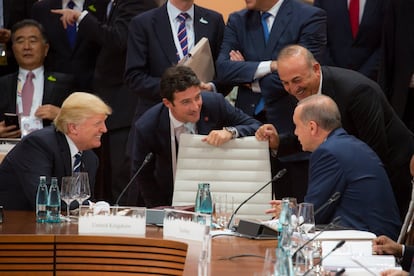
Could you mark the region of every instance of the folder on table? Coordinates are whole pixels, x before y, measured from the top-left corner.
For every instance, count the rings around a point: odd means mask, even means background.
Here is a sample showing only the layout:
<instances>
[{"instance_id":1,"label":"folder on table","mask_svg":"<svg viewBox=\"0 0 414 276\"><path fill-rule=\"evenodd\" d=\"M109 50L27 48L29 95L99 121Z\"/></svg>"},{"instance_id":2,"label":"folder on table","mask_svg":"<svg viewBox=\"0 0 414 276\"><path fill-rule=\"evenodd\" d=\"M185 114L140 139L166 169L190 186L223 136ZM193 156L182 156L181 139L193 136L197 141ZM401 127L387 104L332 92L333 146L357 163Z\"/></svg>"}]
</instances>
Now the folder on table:
<instances>
[{"instance_id":1,"label":"folder on table","mask_svg":"<svg viewBox=\"0 0 414 276\"><path fill-rule=\"evenodd\" d=\"M203 37L190 51L189 54L180 61L180 64L190 67L195 73L199 79L203 82L209 82L213 80L215 73L214 60L213 58L208 38Z\"/></svg>"}]
</instances>

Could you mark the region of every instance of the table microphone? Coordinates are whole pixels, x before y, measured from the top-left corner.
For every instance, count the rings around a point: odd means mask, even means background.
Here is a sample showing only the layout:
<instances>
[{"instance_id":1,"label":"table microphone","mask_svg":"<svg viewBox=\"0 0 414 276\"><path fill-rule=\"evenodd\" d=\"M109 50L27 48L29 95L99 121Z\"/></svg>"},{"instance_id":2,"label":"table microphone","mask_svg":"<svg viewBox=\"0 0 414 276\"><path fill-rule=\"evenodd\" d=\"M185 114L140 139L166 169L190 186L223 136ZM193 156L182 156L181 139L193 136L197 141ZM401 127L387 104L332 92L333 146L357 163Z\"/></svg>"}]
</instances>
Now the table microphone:
<instances>
[{"instance_id":1,"label":"table microphone","mask_svg":"<svg viewBox=\"0 0 414 276\"><path fill-rule=\"evenodd\" d=\"M339 241L333 249L328 252L328 254L327 254L321 258L318 264L322 264L322 261L326 258L332 253L336 250L343 246L346 241L344 240L340 240L342 241ZM307 275L312 271L315 266L316 265L312 265L311 268L310 268L301 276L305 276Z\"/></svg>"},{"instance_id":2,"label":"table microphone","mask_svg":"<svg viewBox=\"0 0 414 276\"><path fill-rule=\"evenodd\" d=\"M327 202L326 202L315 211L314 216L315 216L323 210L327 208L330 205L336 201L341 197L341 193L338 191L331 196Z\"/></svg>"},{"instance_id":3,"label":"table microphone","mask_svg":"<svg viewBox=\"0 0 414 276\"><path fill-rule=\"evenodd\" d=\"M337 216L327 225L320 231L316 234L310 239L308 240L301 246L296 250L295 251L292 255L292 261L296 256L296 254L306 246L313 241L324 232L335 226L340 220L342 218L339 216Z\"/></svg>"},{"instance_id":4,"label":"table microphone","mask_svg":"<svg viewBox=\"0 0 414 276\"><path fill-rule=\"evenodd\" d=\"M285 169L280 170L273 178L258 190L251 195L240 204L235 210L232 214L230 218L228 223L227 227L229 230L231 225L234 217L240 208L247 202L257 194L269 185L269 184L274 182L283 177L287 171L287 169L283 168Z\"/></svg>"},{"instance_id":5,"label":"table microphone","mask_svg":"<svg viewBox=\"0 0 414 276\"><path fill-rule=\"evenodd\" d=\"M118 206L120 200L124 194L132 184L137 176L138 176L140 172L145 166L152 158L153 157L153 153L151 152L147 154L143 162L137 171L132 177L128 183L122 191L118 197L116 201L115 206Z\"/></svg>"}]
</instances>

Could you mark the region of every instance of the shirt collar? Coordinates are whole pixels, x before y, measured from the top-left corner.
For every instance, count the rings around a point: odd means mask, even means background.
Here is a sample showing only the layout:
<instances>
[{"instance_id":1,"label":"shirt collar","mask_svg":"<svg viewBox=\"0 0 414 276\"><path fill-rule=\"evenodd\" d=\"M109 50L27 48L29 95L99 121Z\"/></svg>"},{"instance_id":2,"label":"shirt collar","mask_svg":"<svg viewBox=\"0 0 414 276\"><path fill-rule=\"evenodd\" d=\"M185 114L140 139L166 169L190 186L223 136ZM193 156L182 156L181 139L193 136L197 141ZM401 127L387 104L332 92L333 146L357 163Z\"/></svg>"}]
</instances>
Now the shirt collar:
<instances>
[{"instance_id":1,"label":"shirt collar","mask_svg":"<svg viewBox=\"0 0 414 276\"><path fill-rule=\"evenodd\" d=\"M283 2L283 0L278 0L276 4L267 11L266 12L270 13L274 19L276 17L279 10Z\"/></svg>"},{"instance_id":2,"label":"shirt collar","mask_svg":"<svg viewBox=\"0 0 414 276\"><path fill-rule=\"evenodd\" d=\"M81 10L81 11L83 10L83 6L85 1L83 0L72 0L75 3L76 7L77 10ZM62 8L65 9L67 8L67 5L71 0L62 0Z\"/></svg>"},{"instance_id":3,"label":"shirt collar","mask_svg":"<svg viewBox=\"0 0 414 276\"><path fill-rule=\"evenodd\" d=\"M70 151L70 152L72 159L75 155L76 154L80 151L76 146L74 142L72 141L70 137L65 134L65 137L67 141Z\"/></svg>"},{"instance_id":4,"label":"shirt collar","mask_svg":"<svg viewBox=\"0 0 414 276\"><path fill-rule=\"evenodd\" d=\"M25 81L28 73L30 71L34 73L35 77L36 78L43 75L44 73L44 67L42 66L37 68L33 70L22 69L24 68L19 67L19 71L18 76L21 81Z\"/></svg>"},{"instance_id":5,"label":"shirt collar","mask_svg":"<svg viewBox=\"0 0 414 276\"><path fill-rule=\"evenodd\" d=\"M320 68L320 81L318 90L317 94L320 95L322 94L322 82L323 78L322 73L322 68Z\"/></svg>"},{"instance_id":6,"label":"shirt collar","mask_svg":"<svg viewBox=\"0 0 414 276\"><path fill-rule=\"evenodd\" d=\"M182 122L176 119L173 115L170 109L169 110L169 114L170 120L174 129L175 129L182 126L185 123L183 122Z\"/></svg>"}]
</instances>

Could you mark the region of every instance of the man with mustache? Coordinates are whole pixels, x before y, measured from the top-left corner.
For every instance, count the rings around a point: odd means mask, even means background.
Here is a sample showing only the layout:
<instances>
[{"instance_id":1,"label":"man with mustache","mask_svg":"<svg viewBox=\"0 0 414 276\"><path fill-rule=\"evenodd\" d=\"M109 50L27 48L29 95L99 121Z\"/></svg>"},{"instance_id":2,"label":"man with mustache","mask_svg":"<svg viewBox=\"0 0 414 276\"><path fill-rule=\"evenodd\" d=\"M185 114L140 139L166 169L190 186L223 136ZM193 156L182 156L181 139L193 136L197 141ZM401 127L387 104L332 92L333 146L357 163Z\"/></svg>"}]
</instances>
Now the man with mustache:
<instances>
[{"instance_id":1,"label":"man with mustache","mask_svg":"<svg viewBox=\"0 0 414 276\"><path fill-rule=\"evenodd\" d=\"M323 94L332 98L338 106L341 114L341 120L343 127L349 134L353 135L366 143L377 153L384 165L389 177L400 212L401 219L403 220L407 211L411 193L412 186L410 181L411 177L409 168L410 160L414 152L414 136L398 117L388 102L378 84L357 72L341 68L322 66L316 61L311 52L299 45L292 45L285 47L278 55L278 72L283 85L286 91L299 100L315 94ZM300 146L293 133L279 136L274 126L268 124L263 126L257 131L256 136L259 140L269 139L271 148L278 149L278 156L283 156L290 152L300 151Z\"/></svg>"}]
</instances>

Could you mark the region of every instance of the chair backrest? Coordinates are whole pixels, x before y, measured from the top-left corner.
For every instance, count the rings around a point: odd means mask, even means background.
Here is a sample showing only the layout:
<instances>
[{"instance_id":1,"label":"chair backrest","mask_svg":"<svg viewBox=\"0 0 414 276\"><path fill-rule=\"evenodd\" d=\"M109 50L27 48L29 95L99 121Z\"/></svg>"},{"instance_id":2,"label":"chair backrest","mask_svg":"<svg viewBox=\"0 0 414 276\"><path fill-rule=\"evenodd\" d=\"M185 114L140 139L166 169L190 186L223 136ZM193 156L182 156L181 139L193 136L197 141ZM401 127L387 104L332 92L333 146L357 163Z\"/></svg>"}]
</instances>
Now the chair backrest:
<instances>
[{"instance_id":1,"label":"chair backrest","mask_svg":"<svg viewBox=\"0 0 414 276\"><path fill-rule=\"evenodd\" d=\"M150 275L182 275L183 273L188 246L186 243L176 241L145 238L129 237L62 235L56 237L56 275L79 275L83 274L94 275L98 275L120 273L130 273Z\"/></svg>"},{"instance_id":2,"label":"chair backrest","mask_svg":"<svg viewBox=\"0 0 414 276\"><path fill-rule=\"evenodd\" d=\"M198 183L205 182L210 183L210 189L214 198L215 195L224 194L231 195L234 199L234 210L242 202L268 182L271 180L270 156L267 142L258 142L254 136L237 139L232 140L218 147L211 146L201 141L201 135L197 135L181 134L178 156L173 198L173 205L176 206L194 204L197 190ZM265 219L271 218L263 212L269 208L268 202L272 198L271 193L271 185L269 185L250 200L238 211L238 218Z\"/></svg>"},{"instance_id":3,"label":"chair backrest","mask_svg":"<svg viewBox=\"0 0 414 276\"><path fill-rule=\"evenodd\" d=\"M54 235L31 235L17 234L9 235L0 235L0 275L54 275Z\"/></svg>"}]
</instances>

